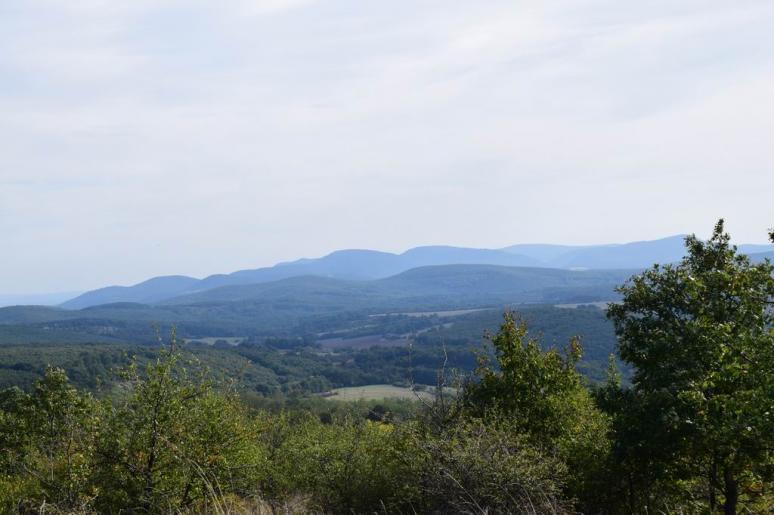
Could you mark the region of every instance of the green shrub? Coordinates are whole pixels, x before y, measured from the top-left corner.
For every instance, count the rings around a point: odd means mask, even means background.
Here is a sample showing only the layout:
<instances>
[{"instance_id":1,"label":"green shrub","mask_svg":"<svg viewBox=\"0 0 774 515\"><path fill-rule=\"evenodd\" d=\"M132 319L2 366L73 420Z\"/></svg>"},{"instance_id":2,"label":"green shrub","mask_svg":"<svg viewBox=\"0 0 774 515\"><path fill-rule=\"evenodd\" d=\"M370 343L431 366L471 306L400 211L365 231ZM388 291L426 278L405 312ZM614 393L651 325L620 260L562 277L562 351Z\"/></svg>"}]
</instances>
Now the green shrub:
<instances>
[{"instance_id":1,"label":"green shrub","mask_svg":"<svg viewBox=\"0 0 774 515\"><path fill-rule=\"evenodd\" d=\"M216 497L231 493L249 495L258 479L262 461L253 426L236 395L216 391L211 384L201 378L191 378L179 362L179 353L167 353L149 366L142 376L133 367L126 372L127 390L117 402L105 401L96 447L97 462L94 482L100 493L95 505L102 511L111 511L118 507L149 512L165 512L185 509L208 497Z\"/></svg>"},{"instance_id":2,"label":"green shrub","mask_svg":"<svg viewBox=\"0 0 774 515\"><path fill-rule=\"evenodd\" d=\"M438 434L424 432L417 435L416 444L422 451L416 459L422 466L419 484L421 490L424 510L431 511L477 513L568 513L572 504L563 497L563 487L567 477L567 469L561 459L539 449L528 436L519 432L506 418L495 423L479 419L462 419Z\"/></svg>"},{"instance_id":3,"label":"green shrub","mask_svg":"<svg viewBox=\"0 0 774 515\"><path fill-rule=\"evenodd\" d=\"M334 424L323 424L314 416L293 417L284 413L281 417L265 419L262 438L269 461L268 484L264 485L262 492L266 497L283 500L294 493L303 493L320 510L338 512L342 511L367 512L386 509L395 510L404 508L417 498L419 491L414 479L417 475L417 451L412 446L413 440L397 426L355 418L338 419Z\"/></svg>"}]
</instances>

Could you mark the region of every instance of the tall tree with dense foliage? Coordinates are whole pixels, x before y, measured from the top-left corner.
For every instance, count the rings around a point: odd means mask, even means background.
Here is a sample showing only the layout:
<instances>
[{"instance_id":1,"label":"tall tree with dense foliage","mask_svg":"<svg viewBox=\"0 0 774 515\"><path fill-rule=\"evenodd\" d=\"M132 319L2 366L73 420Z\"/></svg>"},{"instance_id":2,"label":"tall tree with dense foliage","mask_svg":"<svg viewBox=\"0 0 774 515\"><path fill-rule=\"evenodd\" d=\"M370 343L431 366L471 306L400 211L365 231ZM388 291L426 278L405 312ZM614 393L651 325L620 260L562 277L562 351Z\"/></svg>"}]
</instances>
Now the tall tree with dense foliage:
<instances>
[{"instance_id":1,"label":"tall tree with dense foliage","mask_svg":"<svg viewBox=\"0 0 774 515\"><path fill-rule=\"evenodd\" d=\"M641 436L644 442L674 479L695 480L701 477L708 507L712 512L721 505L726 514L736 514L741 504L764 503L765 487L772 481L774 438L774 336L771 302L774 297L774 267L768 262L753 264L732 245L721 220L715 227L711 238L705 242L692 235L686 239L688 254L679 264L654 267L633 278L621 288L622 302L611 306L609 312L619 338L621 357L635 367L633 391L638 409L649 432Z\"/></svg>"}]
</instances>

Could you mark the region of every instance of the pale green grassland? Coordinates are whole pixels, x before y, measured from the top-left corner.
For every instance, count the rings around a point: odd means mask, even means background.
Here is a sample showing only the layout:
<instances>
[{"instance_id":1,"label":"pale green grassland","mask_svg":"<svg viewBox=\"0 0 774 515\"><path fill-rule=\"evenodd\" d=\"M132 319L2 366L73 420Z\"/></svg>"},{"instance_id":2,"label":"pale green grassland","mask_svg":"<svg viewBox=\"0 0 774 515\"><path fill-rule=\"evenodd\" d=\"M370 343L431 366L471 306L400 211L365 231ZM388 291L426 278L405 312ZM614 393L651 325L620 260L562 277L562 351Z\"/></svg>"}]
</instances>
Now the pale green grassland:
<instances>
[{"instance_id":1,"label":"pale green grassland","mask_svg":"<svg viewBox=\"0 0 774 515\"><path fill-rule=\"evenodd\" d=\"M413 391L409 388L385 384L378 384L354 387L347 387L331 390L331 395L326 395L326 399L346 401L371 400L388 399L417 399L418 394L424 399L428 399L432 398L432 389L428 388L428 391Z\"/></svg>"},{"instance_id":2,"label":"pale green grassland","mask_svg":"<svg viewBox=\"0 0 774 515\"><path fill-rule=\"evenodd\" d=\"M346 401L358 401L363 400L368 401L390 399L400 399L417 400L420 398L426 401L434 398L436 391L436 387L427 385L416 385L416 391L410 388L386 384L375 384L355 387L346 387L334 389L321 395L325 398L333 400ZM458 389L451 387L445 387L444 390L445 395L456 396Z\"/></svg>"}]
</instances>

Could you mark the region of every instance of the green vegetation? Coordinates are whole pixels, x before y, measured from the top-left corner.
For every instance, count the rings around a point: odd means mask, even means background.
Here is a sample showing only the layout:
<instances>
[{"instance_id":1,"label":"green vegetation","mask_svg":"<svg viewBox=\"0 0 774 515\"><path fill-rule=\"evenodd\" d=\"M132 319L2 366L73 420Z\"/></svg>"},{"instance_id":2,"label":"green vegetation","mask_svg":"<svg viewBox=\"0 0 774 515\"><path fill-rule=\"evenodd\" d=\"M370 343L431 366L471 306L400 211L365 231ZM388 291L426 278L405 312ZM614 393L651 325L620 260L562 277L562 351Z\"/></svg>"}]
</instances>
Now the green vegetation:
<instances>
[{"instance_id":1,"label":"green vegetation","mask_svg":"<svg viewBox=\"0 0 774 515\"><path fill-rule=\"evenodd\" d=\"M688 256L678 264L651 268L620 288L622 301L607 310L619 340L621 358L631 370L631 383L624 382L615 358L610 355L604 384L592 384L578 372L584 345L576 338L545 344L528 326L529 313L507 315L479 352L470 375L454 364L464 356L453 342L432 347L456 328L492 314L479 311L449 318L414 337L415 347L432 346L424 356L388 346L331 353L301 340L282 340L180 348L175 338L163 349L117 345L41 347L34 365L46 367L39 377L21 362L13 370L28 388L13 386L0 391L0 510L10 513L265 513L269 512L444 513L764 513L774 509L774 428L771 415L774 396L774 265L752 263L730 246L720 223L708 243L687 237ZM405 380L438 385L416 400L338 401L307 393L328 391L335 380L377 385L380 393L395 391L392 381L372 381L381 365L387 375L401 367L411 371ZM115 379L74 387L63 370L42 365L60 349L75 348L67 356L76 371L86 364L87 347L96 358L79 381L98 369L121 368ZM581 313L594 321L601 313L591 306L574 309L540 307L536 313ZM433 382L413 377L434 362ZM241 377L251 388L227 378ZM355 322L347 330L363 329Z\"/></svg>"},{"instance_id":2,"label":"green vegetation","mask_svg":"<svg viewBox=\"0 0 774 515\"><path fill-rule=\"evenodd\" d=\"M720 221L715 228L712 239L705 243L693 237L686 238L689 255L677 266L656 267L634 278L622 288L623 302L610 308L609 315L616 324L622 358L635 367L632 390L620 392L621 400L639 415L633 428L627 419L621 420L623 435L637 444L629 448L647 449L657 475L646 478L656 488L666 490L677 485L698 501L703 497L711 511L721 504L726 514L736 512L741 501L762 510L767 504L759 505L756 501L767 493L774 476L774 338L772 304L774 297L774 269L770 263L752 264L746 256L736 254Z\"/></svg>"},{"instance_id":3,"label":"green vegetation","mask_svg":"<svg viewBox=\"0 0 774 515\"><path fill-rule=\"evenodd\" d=\"M488 344L483 338L484 332L496 330L501 318L502 309L488 309L470 313L412 316L407 314L375 316L354 313L343 316L322 317L307 321L295 337L251 337L237 345L230 345L224 337L208 339L213 345L189 342L182 345L188 358L198 361L217 377L237 379L240 390L268 396L294 396L327 391L336 388L377 384L435 384L437 369L446 358L448 368L468 373L476 368L475 351ZM158 342L141 345L122 342L108 343L89 343L88 339L54 341L55 332L44 340L33 344L0 344L0 387L16 385L29 388L35 379L42 377L47 365L63 368L77 388L94 391L115 381L114 369L127 365L132 357L142 363L154 359L158 350ZM580 336L585 354L577 365L579 370L592 381L603 381L608 355L615 350L615 329L602 310L592 307L565 309L539 305L519 307L519 314L541 338L546 349L558 345L574 336ZM13 327L0 325L0 336L4 328ZM148 333L156 333L149 324Z\"/></svg>"},{"instance_id":4,"label":"green vegetation","mask_svg":"<svg viewBox=\"0 0 774 515\"><path fill-rule=\"evenodd\" d=\"M220 287L155 304L125 302L101 305L75 310L29 306L0 308L0 343L82 343L87 342L156 343L156 328L175 325L182 339L195 340L208 337L307 338L347 328L347 322L367 319L374 314L489 307L499 309L507 305L527 303L558 303L608 301L615 297L614 287L629 276L629 272L618 270L576 271L479 265L450 265L413 269L390 278L373 281L353 281L311 276L295 277L272 282Z\"/></svg>"}]
</instances>

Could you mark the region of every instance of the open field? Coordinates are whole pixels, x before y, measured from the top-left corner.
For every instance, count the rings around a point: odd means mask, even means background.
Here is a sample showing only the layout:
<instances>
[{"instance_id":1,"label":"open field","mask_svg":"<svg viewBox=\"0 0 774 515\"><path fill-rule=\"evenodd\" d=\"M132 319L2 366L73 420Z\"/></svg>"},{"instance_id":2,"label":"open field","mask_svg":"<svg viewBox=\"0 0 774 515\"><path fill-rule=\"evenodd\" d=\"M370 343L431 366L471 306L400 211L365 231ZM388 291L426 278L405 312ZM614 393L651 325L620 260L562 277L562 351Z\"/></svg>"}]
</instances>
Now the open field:
<instances>
[{"instance_id":1,"label":"open field","mask_svg":"<svg viewBox=\"0 0 774 515\"><path fill-rule=\"evenodd\" d=\"M394 315L398 315L412 317L424 317L435 316L443 318L444 317L454 317L475 312L491 310L493 308L475 308L473 309L459 309L455 310L433 311L413 312L391 313L384 313L369 315L371 317L382 317Z\"/></svg>"},{"instance_id":2,"label":"open field","mask_svg":"<svg viewBox=\"0 0 774 515\"><path fill-rule=\"evenodd\" d=\"M378 384L355 387L347 387L331 390L331 394L324 397L332 400L351 401L385 399L389 398L402 399L416 399L418 395L423 398L428 399L432 397L432 390L426 391L413 391L409 388L385 384Z\"/></svg>"},{"instance_id":3,"label":"open field","mask_svg":"<svg viewBox=\"0 0 774 515\"><path fill-rule=\"evenodd\" d=\"M186 341L192 343L199 343L209 345L215 345L217 342L222 341L232 346L239 345L247 339L246 337L202 337L200 338L187 339Z\"/></svg>"},{"instance_id":4,"label":"open field","mask_svg":"<svg viewBox=\"0 0 774 515\"><path fill-rule=\"evenodd\" d=\"M609 304L617 302L613 301L601 301L599 302L573 303L567 304L554 304L554 307L560 308L573 309L584 306L592 306L596 307L600 309L606 310Z\"/></svg>"}]
</instances>

